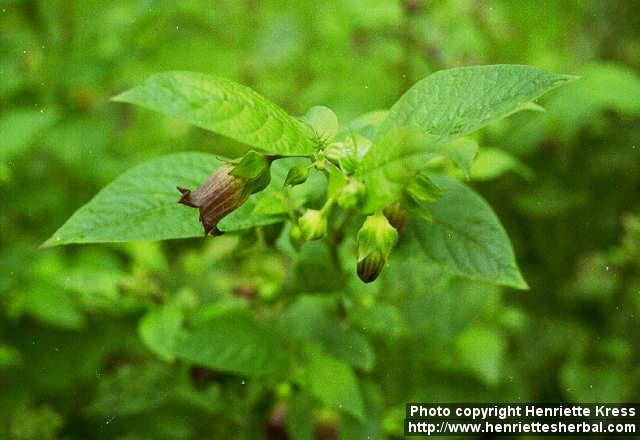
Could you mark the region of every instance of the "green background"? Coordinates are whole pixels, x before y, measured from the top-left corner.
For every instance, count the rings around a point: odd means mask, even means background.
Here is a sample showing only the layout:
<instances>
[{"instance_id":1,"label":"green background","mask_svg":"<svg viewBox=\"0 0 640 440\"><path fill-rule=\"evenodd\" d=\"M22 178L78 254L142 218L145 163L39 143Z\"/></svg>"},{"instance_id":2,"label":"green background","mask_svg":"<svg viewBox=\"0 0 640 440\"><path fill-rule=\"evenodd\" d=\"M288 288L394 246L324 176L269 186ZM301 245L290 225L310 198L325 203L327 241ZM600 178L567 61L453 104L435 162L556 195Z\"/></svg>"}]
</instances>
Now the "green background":
<instances>
[{"instance_id":1,"label":"green background","mask_svg":"<svg viewBox=\"0 0 640 440\"><path fill-rule=\"evenodd\" d=\"M291 438L306 438L312 417L317 438L341 432L343 438L400 438L405 401L637 401L640 396L639 344L640 276L640 16L632 1L419 1L346 0L334 2L300 1L3 1L0 9L0 437L23 439L72 438L281 438L285 424ZM471 174L472 184L493 207L511 237L529 292L440 277L401 253L373 288L348 281L346 287L327 284L326 251L308 245L296 259L255 245L251 236L37 249L65 220L106 184L132 166L162 154L191 150L236 156L245 150L241 145L173 119L108 99L163 70L190 70L225 76L255 89L297 116L316 104L333 108L342 124L365 112L388 108L414 82L442 68L491 63L530 64L556 72L579 75L583 78L538 100L547 112L522 112L483 129L476 138L487 155L496 149L510 153L507 160L489 156ZM308 293L279 320L315 359L316 328L327 328L347 310L354 339L336 357L345 358L358 374L368 423L362 423L346 410L312 401L296 389L296 371L275 380L227 373L175 360L158 345L164 334L152 334L154 313L175 324L171 310L180 309L194 320L219 319L221 311L247 307L255 314L278 314L277 297L295 298ZM321 383L341 368L324 358L301 369L312 383ZM247 302L241 295L257 290L257 298ZM287 408L286 424L276 417ZM350 291L345 301L337 292Z\"/></svg>"}]
</instances>

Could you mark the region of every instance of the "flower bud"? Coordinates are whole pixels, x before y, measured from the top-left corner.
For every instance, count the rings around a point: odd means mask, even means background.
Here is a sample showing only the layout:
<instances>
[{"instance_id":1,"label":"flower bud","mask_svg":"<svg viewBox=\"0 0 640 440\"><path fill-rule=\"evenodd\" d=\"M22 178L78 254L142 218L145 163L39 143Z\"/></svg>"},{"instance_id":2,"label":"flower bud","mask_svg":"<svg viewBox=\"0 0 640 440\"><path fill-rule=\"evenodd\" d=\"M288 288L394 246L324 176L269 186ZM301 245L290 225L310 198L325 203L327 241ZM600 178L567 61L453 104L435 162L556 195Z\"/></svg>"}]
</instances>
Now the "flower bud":
<instances>
[{"instance_id":1,"label":"flower bud","mask_svg":"<svg viewBox=\"0 0 640 440\"><path fill-rule=\"evenodd\" d=\"M337 201L338 205L344 209L352 208L358 206L362 202L365 192L365 186L359 180L351 179L340 191L337 197Z\"/></svg>"},{"instance_id":2,"label":"flower bud","mask_svg":"<svg viewBox=\"0 0 640 440\"><path fill-rule=\"evenodd\" d=\"M324 149L324 154L327 159L336 165L340 166L343 171L348 174L353 174L357 168L358 162L357 146L354 141L350 140L343 142L335 142L331 144Z\"/></svg>"},{"instance_id":3,"label":"flower bud","mask_svg":"<svg viewBox=\"0 0 640 440\"><path fill-rule=\"evenodd\" d=\"M323 213L320 210L308 209L298 221L299 226L303 236L306 241L316 240L322 238L326 234L327 228L327 220Z\"/></svg>"},{"instance_id":4,"label":"flower bud","mask_svg":"<svg viewBox=\"0 0 640 440\"><path fill-rule=\"evenodd\" d=\"M380 274L391 252L397 241L398 235L397 231L391 225L385 216L381 214L378 214L367 217L357 236L358 246L358 250L357 273L361 280L366 283L374 281Z\"/></svg>"},{"instance_id":5,"label":"flower bud","mask_svg":"<svg viewBox=\"0 0 640 440\"><path fill-rule=\"evenodd\" d=\"M357 266L357 272L358 276L363 282L368 283L374 281L378 277L382 270L386 261L386 260L380 252L374 251L362 260L358 261Z\"/></svg>"},{"instance_id":6,"label":"flower bud","mask_svg":"<svg viewBox=\"0 0 640 440\"><path fill-rule=\"evenodd\" d=\"M309 175L309 166L305 164L301 164L293 167L290 169L284 183L285 187L287 185L293 186L298 185L304 183L307 179Z\"/></svg>"},{"instance_id":7,"label":"flower bud","mask_svg":"<svg viewBox=\"0 0 640 440\"><path fill-rule=\"evenodd\" d=\"M289 240L291 244L295 249L299 249L304 242L305 241L302 232L301 228L296 224L292 224L289 233Z\"/></svg>"},{"instance_id":8,"label":"flower bud","mask_svg":"<svg viewBox=\"0 0 640 440\"><path fill-rule=\"evenodd\" d=\"M236 164L227 163L219 167L199 189L193 191L181 187L177 187L182 194L179 203L199 209L200 214L199 218L204 227L205 234L220 235L221 231L217 227L218 222L224 217L242 205L252 193L262 190L267 186L270 180L270 161L263 156L256 158L257 153L249 153Z\"/></svg>"}]
</instances>

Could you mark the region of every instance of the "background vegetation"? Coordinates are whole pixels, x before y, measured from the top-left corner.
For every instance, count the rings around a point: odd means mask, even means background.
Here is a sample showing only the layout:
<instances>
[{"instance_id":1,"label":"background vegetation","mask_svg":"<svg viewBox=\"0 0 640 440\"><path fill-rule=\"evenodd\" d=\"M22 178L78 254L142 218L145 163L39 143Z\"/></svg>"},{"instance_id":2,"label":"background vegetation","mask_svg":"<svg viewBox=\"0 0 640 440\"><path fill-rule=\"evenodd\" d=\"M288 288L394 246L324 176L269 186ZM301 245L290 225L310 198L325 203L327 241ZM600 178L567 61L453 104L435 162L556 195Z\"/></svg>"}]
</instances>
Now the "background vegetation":
<instances>
[{"instance_id":1,"label":"background vegetation","mask_svg":"<svg viewBox=\"0 0 640 440\"><path fill-rule=\"evenodd\" d=\"M286 430L295 439L313 432L320 438L400 437L405 401L637 401L640 396L639 344L640 284L640 18L633 1L410 0L400 1L348 0L337 2L295 1L32 1L0 0L0 395L0 437L20 439L77 438L280 438ZM506 227L530 290L521 291L447 279L399 254L373 286L332 276L325 248L307 245L296 259L263 245L274 240L271 228L242 236L112 245L72 246L42 250L37 248L77 209L121 172L149 158L174 151L238 152L240 145L169 118L108 99L162 70L193 70L224 76L253 87L296 115L315 105L329 105L343 123L366 111L389 107L409 86L430 73L448 67L491 63L522 63L583 77L539 100L547 112L523 112L484 129L477 137L482 149L471 172L472 185L487 198ZM238 307L279 316L279 322L312 351L318 342L357 371L368 422L364 424L347 411L311 399L288 380L272 382L176 361L159 344L163 337L153 321L176 310L201 320ZM331 375L338 366L329 363L315 375Z\"/></svg>"}]
</instances>

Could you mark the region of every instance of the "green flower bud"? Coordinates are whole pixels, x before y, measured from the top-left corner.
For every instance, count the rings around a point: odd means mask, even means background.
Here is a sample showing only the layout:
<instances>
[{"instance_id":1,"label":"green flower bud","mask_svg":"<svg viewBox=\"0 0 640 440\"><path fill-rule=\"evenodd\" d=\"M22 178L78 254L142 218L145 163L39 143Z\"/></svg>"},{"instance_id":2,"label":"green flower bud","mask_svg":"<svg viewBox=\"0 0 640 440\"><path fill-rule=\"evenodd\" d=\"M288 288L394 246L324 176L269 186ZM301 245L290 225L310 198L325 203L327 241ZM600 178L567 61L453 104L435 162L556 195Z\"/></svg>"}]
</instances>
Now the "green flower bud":
<instances>
[{"instance_id":1,"label":"green flower bud","mask_svg":"<svg viewBox=\"0 0 640 440\"><path fill-rule=\"evenodd\" d=\"M298 224L305 240L309 241L322 238L326 234L327 228L327 220L323 213L319 210L309 209L298 219Z\"/></svg>"},{"instance_id":2,"label":"green flower bud","mask_svg":"<svg viewBox=\"0 0 640 440\"><path fill-rule=\"evenodd\" d=\"M364 184L357 180L351 179L340 191L337 197L337 201L338 205L344 209L352 208L358 206L362 201L364 197L365 193L365 188Z\"/></svg>"},{"instance_id":3,"label":"green flower bud","mask_svg":"<svg viewBox=\"0 0 640 440\"><path fill-rule=\"evenodd\" d=\"M295 186L304 183L307 179L309 175L310 168L307 164L302 164L293 167L290 169L284 183L286 187L286 185Z\"/></svg>"},{"instance_id":4,"label":"green flower bud","mask_svg":"<svg viewBox=\"0 0 640 440\"><path fill-rule=\"evenodd\" d=\"M303 244L305 240L301 228L296 224L292 224L289 233L289 240L291 244L295 249L299 249L302 244Z\"/></svg>"},{"instance_id":5,"label":"green flower bud","mask_svg":"<svg viewBox=\"0 0 640 440\"><path fill-rule=\"evenodd\" d=\"M260 191L266 187L270 180L270 159L256 153L250 152L237 163L227 163L219 167L199 189L193 191L177 186L182 195L178 203L199 209L200 214L199 218L204 227L205 236L209 234L220 236L221 232L217 227L218 222L227 215L243 204L252 193Z\"/></svg>"},{"instance_id":6,"label":"green flower bud","mask_svg":"<svg viewBox=\"0 0 640 440\"><path fill-rule=\"evenodd\" d=\"M374 281L380 274L392 250L397 242L398 236L397 230L393 228L385 216L381 214L378 214L367 217L357 236L358 248L357 273L361 280L366 283Z\"/></svg>"}]
</instances>

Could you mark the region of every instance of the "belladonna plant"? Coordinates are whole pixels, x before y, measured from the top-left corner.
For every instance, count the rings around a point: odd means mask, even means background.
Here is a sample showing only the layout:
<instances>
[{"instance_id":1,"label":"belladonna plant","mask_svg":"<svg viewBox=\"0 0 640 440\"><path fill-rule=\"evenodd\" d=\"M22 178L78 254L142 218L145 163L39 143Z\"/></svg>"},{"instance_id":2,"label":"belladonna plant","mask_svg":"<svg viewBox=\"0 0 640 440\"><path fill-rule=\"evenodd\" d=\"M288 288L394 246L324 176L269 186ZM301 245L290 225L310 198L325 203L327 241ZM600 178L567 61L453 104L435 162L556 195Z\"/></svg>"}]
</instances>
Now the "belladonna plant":
<instances>
[{"instance_id":1,"label":"belladonna plant","mask_svg":"<svg viewBox=\"0 0 640 440\"><path fill-rule=\"evenodd\" d=\"M550 90L575 79L526 65L491 65L438 71L415 84L389 109L367 113L342 126L333 112L324 106L313 107L302 117L293 117L255 91L227 79L192 72L169 72L153 75L142 84L115 97L114 101L135 104L182 120L247 145L252 150L236 159L221 159L209 153L177 153L142 164L118 178L78 211L46 242L45 246L75 243L183 238L201 235L198 218L206 233L216 235L279 225L297 249L305 249L305 242L319 240L326 243L337 264L350 254L358 276L365 282L375 281L387 265L394 265L393 251L396 246L410 247L446 272L478 280L520 288L527 286L519 271L509 239L490 207L464 183L479 146L472 133L493 121L523 110L538 108L531 102ZM198 219L188 207L197 208ZM182 196L176 197L176 185Z\"/></svg>"},{"instance_id":2,"label":"belladonna plant","mask_svg":"<svg viewBox=\"0 0 640 440\"><path fill-rule=\"evenodd\" d=\"M489 123L519 111L538 108L531 101L574 78L526 66L498 65L451 69L432 74L411 87L390 109L367 113L343 125L329 108L316 106L296 118L251 89L226 79L190 72L162 72L116 97L115 101L135 104L179 119L246 145L222 158L208 152L179 152L150 160L121 175L83 206L45 243L45 247L65 244L197 238L183 246L198 246L198 241L211 240L183 269L179 261L170 269L180 271L191 265L199 268L186 276L195 283L150 301L138 327L139 338L152 353L171 365L172 379L186 365L212 376L231 374L230 389L254 399L241 410L270 407L273 420L321 425L337 426L336 418L367 433L382 398L373 382L374 369L397 364L397 359L368 342L368 333L391 338L382 344L390 347L400 340L429 339L431 328L442 334L439 318L446 315L472 316L496 284L526 290L509 238L493 210L468 184L480 140L473 133ZM493 332L484 331L461 340L462 347L479 336L483 347L497 344ZM405 328L423 321L424 313L430 314L429 324L406 339ZM179 394L209 410L205 395ZM460 349L476 365L476 350ZM459 317L447 316L442 329Z\"/></svg>"}]
</instances>

